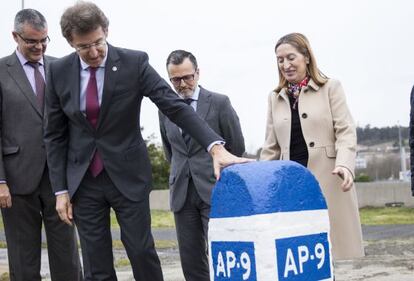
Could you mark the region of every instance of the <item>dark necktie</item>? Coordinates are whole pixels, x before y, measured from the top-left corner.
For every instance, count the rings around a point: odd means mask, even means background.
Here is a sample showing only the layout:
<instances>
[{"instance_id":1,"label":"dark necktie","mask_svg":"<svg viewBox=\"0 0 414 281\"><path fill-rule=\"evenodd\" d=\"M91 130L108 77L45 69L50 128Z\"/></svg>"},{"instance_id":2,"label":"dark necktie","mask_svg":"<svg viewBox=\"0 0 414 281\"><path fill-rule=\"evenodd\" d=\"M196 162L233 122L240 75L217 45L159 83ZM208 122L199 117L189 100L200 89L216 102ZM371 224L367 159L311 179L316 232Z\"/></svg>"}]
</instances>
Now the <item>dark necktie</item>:
<instances>
[{"instance_id":1,"label":"dark necktie","mask_svg":"<svg viewBox=\"0 0 414 281\"><path fill-rule=\"evenodd\" d=\"M38 63L40 62L27 62L28 65L34 68L35 87L36 89L35 91L39 105L41 112L43 112L44 104L45 84L45 83L44 79L39 69L40 64Z\"/></svg>"},{"instance_id":2,"label":"dark necktie","mask_svg":"<svg viewBox=\"0 0 414 281\"><path fill-rule=\"evenodd\" d=\"M86 115L87 119L91 124L95 128L96 128L99 116L99 109L100 111L99 102L97 85L96 76L96 72L98 68L94 67L89 67L90 77L87 85L86 92ZM96 149L95 151L90 164L89 169L94 178L101 173L103 169L103 162L99 153Z\"/></svg>"},{"instance_id":3,"label":"dark necktie","mask_svg":"<svg viewBox=\"0 0 414 281\"><path fill-rule=\"evenodd\" d=\"M187 134L183 129L182 132L182 136L187 147L188 148L190 143L191 137L191 136ZM187 98L183 100L185 101L184 102L188 104L189 106L193 100L192 98Z\"/></svg>"}]
</instances>

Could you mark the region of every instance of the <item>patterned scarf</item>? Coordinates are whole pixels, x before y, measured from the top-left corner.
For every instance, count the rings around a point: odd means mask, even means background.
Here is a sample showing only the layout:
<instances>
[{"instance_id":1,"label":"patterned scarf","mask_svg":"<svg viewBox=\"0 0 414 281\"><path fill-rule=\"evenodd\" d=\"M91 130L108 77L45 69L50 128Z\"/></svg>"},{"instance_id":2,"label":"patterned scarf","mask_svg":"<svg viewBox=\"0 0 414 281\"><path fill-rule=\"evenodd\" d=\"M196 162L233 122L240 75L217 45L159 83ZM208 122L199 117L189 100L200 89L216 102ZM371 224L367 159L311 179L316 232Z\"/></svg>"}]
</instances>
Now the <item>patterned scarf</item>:
<instances>
[{"instance_id":1,"label":"patterned scarf","mask_svg":"<svg viewBox=\"0 0 414 281\"><path fill-rule=\"evenodd\" d=\"M302 87L307 86L310 79L308 78L310 77L305 77L300 83L294 84L289 82L288 85L287 92L290 96L294 98L294 102L292 108L295 109L298 102L299 95L301 91Z\"/></svg>"}]
</instances>

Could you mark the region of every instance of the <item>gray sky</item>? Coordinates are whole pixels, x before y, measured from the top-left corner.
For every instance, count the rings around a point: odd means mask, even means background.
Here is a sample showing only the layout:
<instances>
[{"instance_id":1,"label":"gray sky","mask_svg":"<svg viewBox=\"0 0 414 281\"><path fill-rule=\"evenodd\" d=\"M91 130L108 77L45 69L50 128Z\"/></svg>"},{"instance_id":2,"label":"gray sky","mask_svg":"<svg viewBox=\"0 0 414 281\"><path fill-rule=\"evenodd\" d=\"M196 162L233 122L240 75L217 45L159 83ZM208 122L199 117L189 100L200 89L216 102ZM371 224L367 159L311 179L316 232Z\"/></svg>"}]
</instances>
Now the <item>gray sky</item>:
<instances>
[{"instance_id":1,"label":"gray sky","mask_svg":"<svg viewBox=\"0 0 414 281\"><path fill-rule=\"evenodd\" d=\"M166 79L165 59L173 49L185 49L194 53L198 60L200 69L200 84L210 90L228 95L240 118L248 152L252 152L261 146L264 140L264 135L268 93L277 85L278 78L276 61L273 49L278 38L290 32L300 32L306 35L311 43L320 69L330 77L340 79L347 95L348 103L355 120L359 126L393 126L399 122L403 126L408 126L409 114L409 96L414 80L414 37L412 31L412 24L414 17L414 4L405 0L382 1L366 0L331 1L325 0L272 1L222 0L177 0L173 1L147 0L134 1L118 0L95 1L110 19L108 42L116 46L146 51L150 57L150 63ZM25 7L38 9L48 19L51 41L46 52L50 55L63 56L73 51L60 34L59 20L64 9L75 2L67 0L25 0ZM11 35L14 17L21 6L21 1L3 1L0 29L0 56L9 55L16 47ZM142 106L142 123L145 135L155 134L159 137L158 128L157 109L148 99Z\"/></svg>"}]
</instances>

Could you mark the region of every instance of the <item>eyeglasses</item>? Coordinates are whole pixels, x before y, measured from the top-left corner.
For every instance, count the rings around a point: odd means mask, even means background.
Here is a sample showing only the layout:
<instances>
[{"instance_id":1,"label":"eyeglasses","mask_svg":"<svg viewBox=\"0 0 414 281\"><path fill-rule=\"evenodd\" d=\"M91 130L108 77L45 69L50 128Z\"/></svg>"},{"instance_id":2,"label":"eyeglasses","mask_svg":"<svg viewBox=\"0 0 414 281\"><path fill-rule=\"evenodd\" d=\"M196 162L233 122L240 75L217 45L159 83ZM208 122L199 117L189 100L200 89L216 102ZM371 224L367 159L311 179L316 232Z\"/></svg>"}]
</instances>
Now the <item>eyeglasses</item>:
<instances>
[{"instance_id":1,"label":"eyeglasses","mask_svg":"<svg viewBox=\"0 0 414 281\"><path fill-rule=\"evenodd\" d=\"M175 85L179 85L181 82L181 80L184 80L184 82L189 82L194 81L195 76L196 72L192 73L194 74L185 75L180 77L171 77L170 79L171 83Z\"/></svg>"},{"instance_id":2,"label":"eyeglasses","mask_svg":"<svg viewBox=\"0 0 414 281\"><path fill-rule=\"evenodd\" d=\"M29 46L33 47L39 44L43 45L47 45L50 41L50 40L49 36L48 36L44 38L39 40L31 39L24 38L23 36L16 32L17 35Z\"/></svg>"},{"instance_id":3,"label":"eyeglasses","mask_svg":"<svg viewBox=\"0 0 414 281\"><path fill-rule=\"evenodd\" d=\"M82 45L76 46L74 47L76 51L80 52L84 52L84 53L89 51L92 47L99 49L106 45L106 40L104 39L100 39L99 41L89 44Z\"/></svg>"}]
</instances>

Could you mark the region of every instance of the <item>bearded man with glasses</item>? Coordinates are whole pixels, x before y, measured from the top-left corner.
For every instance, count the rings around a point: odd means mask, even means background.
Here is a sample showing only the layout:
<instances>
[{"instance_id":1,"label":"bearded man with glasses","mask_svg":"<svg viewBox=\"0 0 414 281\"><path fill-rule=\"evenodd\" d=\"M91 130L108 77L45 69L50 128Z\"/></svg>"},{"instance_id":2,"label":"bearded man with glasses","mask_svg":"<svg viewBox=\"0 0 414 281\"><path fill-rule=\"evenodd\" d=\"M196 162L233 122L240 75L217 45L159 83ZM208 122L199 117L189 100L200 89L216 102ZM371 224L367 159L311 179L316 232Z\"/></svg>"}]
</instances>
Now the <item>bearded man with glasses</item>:
<instances>
[{"instance_id":1,"label":"bearded man with glasses","mask_svg":"<svg viewBox=\"0 0 414 281\"><path fill-rule=\"evenodd\" d=\"M67 225L61 221L55 209L56 199L52 191L48 175L42 125L45 83L45 75L48 71L49 62L54 58L44 55L49 40L46 20L42 14L32 9L25 9L18 12L15 17L13 37L17 44L17 48L14 53L0 60L0 150L0 205L2 213L8 251L10 281L40 281L42 230L42 222L45 228L49 258L50 276L53 281L73 281L82 280L82 274L77 246L76 236L74 227Z\"/></svg>"},{"instance_id":2,"label":"bearded man with glasses","mask_svg":"<svg viewBox=\"0 0 414 281\"><path fill-rule=\"evenodd\" d=\"M170 205L174 215L182 268L186 281L210 281L207 251L207 240L211 193L216 180L214 176L213 162L209 154L196 140L191 138L185 131L180 129L160 112L159 116L161 133L165 155L171 166L169 185L170 191ZM237 156L242 156L245 150L244 140L239 119L227 96L209 91L198 84L200 73L195 55L184 50L175 50L168 56L166 65L170 80L179 97L183 98L194 110L214 131L224 139L226 150ZM192 122L191 118L187 122Z\"/></svg>"}]
</instances>

